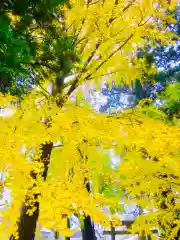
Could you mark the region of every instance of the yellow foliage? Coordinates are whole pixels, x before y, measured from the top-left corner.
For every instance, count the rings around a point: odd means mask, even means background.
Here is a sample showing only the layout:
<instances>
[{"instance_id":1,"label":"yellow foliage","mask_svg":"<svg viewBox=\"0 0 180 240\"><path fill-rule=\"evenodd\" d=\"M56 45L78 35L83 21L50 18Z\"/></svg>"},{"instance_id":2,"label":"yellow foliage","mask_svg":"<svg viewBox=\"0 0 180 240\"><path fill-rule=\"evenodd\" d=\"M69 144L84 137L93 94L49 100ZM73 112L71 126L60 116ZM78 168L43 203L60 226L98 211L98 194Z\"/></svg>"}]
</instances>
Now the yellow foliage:
<instances>
[{"instance_id":1,"label":"yellow foliage","mask_svg":"<svg viewBox=\"0 0 180 240\"><path fill-rule=\"evenodd\" d=\"M141 74L142 68L142 64L135 60L135 52L139 47L143 48L146 43L145 38L148 38L151 44L156 40L166 43L172 42L172 33L169 33L166 27L166 23L172 21L172 16L166 14L167 9L175 7L177 1L173 1L169 4L165 1L158 0L154 1L150 0L132 0L114 1L104 0L96 1L72 0L70 1L72 9L64 8L65 23L67 29L67 33L75 37L81 61L78 67L78 81L91 80L99 81L106 77L109 82L115 79L120 81L123 79L130 84L132 80L137 79ZM155 23L154 19L158 20Z\"/></svg>"},{"instance_id":2,"label":"yellow foliage","mask_svg":"<svg viewBox=\"0 0 180 240\"><path fill-rule=\"evenodd\" d=\"M40 109L34 102L35 98L32 93L22 104L21 109L18 109L11 119L0 119L2 128L0 146L1 158L0 160L1 172L8 172L8 177L5 184L11 191L13 200L10 207L2 213L2 224L0 228L4 230L4 224L8 223L5 229L6 235L16 231L16 222L19 216L19 209L27 194L29 197L29 201L25 203L30 206L29 215L35 211L33 195L39 193L40 211L39 223L45 227L56 229L66 235L72 234L67 228L63 217L65 214L66 219L75 213L90 215L93 221L110 227L108 218L102 210L102 206L106 206L112 208L120 203L110 196L108 198L98 191L102 179L108 185L118 187L114 180L120 180L120 186L125 187L130 194L135 197L141 195L142 191L146 194L153 194L158 193L160 187L165 181L154 175L159 172L166 172L170 176L174 174L179 177L180 169L179 160L180 138L180 132L178 127L166 125L162 122L143 116L139 110L135 111L127 111L116 116L105 116L87 108L83 108L67 103L64 108L60 109L53 102L45 101ZM44 163L38 160L40 144L45 143L51 141L54 143L58 141L62 142L59 147L54 147L51 156L47 178L45 182L41 175L43 169ZM110 160L104 152L107 149L115 149L122 157L121 162L114 172L110 167ZM150 197L145 198L138 200L141 205L153 208L155 203ZM51 127L47 128L41 120L42 118L46 118L51 115ZM93 183L92 193L88 192L85 185L85 179ZM175 183L179 183L179 179L169 179L174 189L178 189ZM151 159L144 159L142 153L142 149L146 149ZM30 152L30 147L33 148L34 160L28 159L28 155ZM37 173L36 179L33 179L29 176L32 171ZM19 150L26 146L25 154ZM158 162L152 161L153 157L159 158ZM141 183L135 187L130 187L137 182ZM31 188L35 183L36 187ZM126 179L121 177L126 175Z\"/></svg>"},{"instance_id":3,"label":"yellow foliage","mask_svg":"<svg viewBox=\"0 0 180 240\"><path fill-rule=\"evenodd\" d=\"M116 116L105 116L87 108L78 107L69 102L62 108L58 108L52 99L46 100L35 91L26 97L21 106L11 118L0 119L1 128L0 135L0 171L8 173L8 177L4 185L11 190L12 202L8 209L2 212L2 222L0 229L1 238L17 231L17 222L21 205L27 195L29 199L25 204L30 207L28 214L33 214L35 207L34 194L39 194L40 209L39 224L45 227L56 229L64 235L70 236L72 232L66 226L67 218L76 213L83 216L90 215L93 221L110 227L109 218L102 210L102 206L106 206L111 209L115 208L115 200L112 196L107 197L99 192L101 181L111 187L116 186L115 180L120 181L120 187L124 188L133 197L138 197L140 204L152 210L156 205L156 197L162 184L166 187L170 186L179 192L179 181L180 167L179 163L180 133L179 128L166 125L162 122L143 116L140 111L127 111ZM143 62L138 62L135 56L135 51L140 47L145 47L145 37L149 38L152 44L155 39L165 43L171 42L172 35L167 32L166 26L167 22L172 20L166 13L167 9L174 7L173 0L170 7L166 0L116 1L103 0L97 1L72 0L72 9L64 9L65 19L68 34L76 37L77 47L81 61L77 76L78 84L87 80L94 79L98 81L107 75L110 82L113 78L124 79L129 83L140 76ZM50 142L60 142L60 147L53 147L49 165L46 181L42 177L45 165L41 158L40 146ZM110 160L103 152L108 149L113 149L123 158L114 172L110 167ZM149 215L139 220L143 229L145 222L149 221L148 230L153 218L153 225L161 214L161 216L165 213L160 211L155 215ZM8 102L12 100L11 96L1 96L0 100L2 105L7 106ZM87 192L85 180L92 183L92 192ZM165 172L168 176L165 180L160 174ZM40 36L39 28L33 34ZM30 176L32 172L37 175L35 179ZM157 18L158 26L152 19ZM39 42L40 49L38 54L41 54L41 42ZM25 152L20 151L25 147Z\"/></svg>"}]
</instances>

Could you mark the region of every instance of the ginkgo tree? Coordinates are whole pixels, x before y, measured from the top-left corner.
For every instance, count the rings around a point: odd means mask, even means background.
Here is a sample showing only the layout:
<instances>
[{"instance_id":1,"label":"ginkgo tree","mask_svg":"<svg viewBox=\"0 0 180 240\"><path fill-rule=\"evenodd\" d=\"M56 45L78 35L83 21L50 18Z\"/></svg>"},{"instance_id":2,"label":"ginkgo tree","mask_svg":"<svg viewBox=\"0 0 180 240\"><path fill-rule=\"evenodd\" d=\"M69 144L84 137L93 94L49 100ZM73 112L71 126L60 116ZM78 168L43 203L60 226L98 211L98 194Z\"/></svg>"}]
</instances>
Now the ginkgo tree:
<instances>
[{"instance_id":1,"label":"ginkgo tree","mask_svg":"<svg viewBox=\"0 0 180 240\"><path fill-rule=\"evenodd\" d=\"M105 205L113 207L114 202L107 199L98 191L98 179L100 175L107 184L113 183L113 176L110 171L109 164L109 159L102 149L111 148L112 140L117 133L117 129L114 127L114 134L110 127L112 120L107 118L107 123L103 116L98 116L94 111L90 111L74 105L66 105L64 110L57 108L56 104L50 102L44 103L43 108L39 108L35 102L31 93L31 97L27 98L13 117L8 119L2 119L2 123L5 131L1 131L2 143L1 147L2 151L1 171L8 174L5 185L7 188L11 189L12 201L7 211L5 211L2 220L2 238L12 233L16 239L17 227L24 228L24 225L17 226L17 221L19 214L19 209L25 197L26 200L24 208L28 216L32 216L34 213L39 214L38 203L41 205L40 212L39 223L48 228L52 228L65 235L69 234L66 224L68 218L74 213L84 216L90 216L95 222L100 223L108 227L108 219L100 208ZM93 183L92 193L88 192L86 186L91 180ZM52 126L49 127L47 122L43 123L40 119L47 119L47 116L51 116L52 120L48 123ZM34 149L34 158L32 162L28 155L31 148ZM52 146L52 142L60 141L59 147ZM20 150L23 146L27 147L24 155ZM51 162L48 155L51 148L52 153ZM49 202L51 198L53 204L47 205L47 199ZM19 236L32 238L34 236L22 235ZM5 153L11 147L10 155ZM6 133L5 126L10 127ZM4 232L4 225L8 224ZM44 149L42 143L46 144ZM33 224L29 220L28 224ZM119 136L121 131L119 128ZM47 175L47 167L49 168Z\"/></svg>"},{"instance_id":2,"label":"ginkgo tree","mask_svg":"<svg viewBox=\"0 0 180 240\"><path fill-rule=\"evenodd\" d=\"M12 201L9 207L2 213L1 238L5 239L13 233L15 239L18 233L17 222L22 202L26 199L25 206L28 216L32 216L36 212L39 216L39 223L45 227L54 229L66 236L73 234L67 227L67 218L76 213L83 218L88 215L96 223L103 224L106 228L110 227L108 216L101 210L103 206L113 208L118 205L118 201L114 202L114 198L108 197L100 190L102 179L108 185L124 190L133 197L139 199L140 204L151 209L155 208L160 187L172 184L174 190L179 191L179 166L178 162L180 143L180 133L178 127L168 126L161 122L142 115L139 110L122 113L117 116L105 116L90 110L78 107L71 103L66 103L65 108L59 109L54 102L44 102L43 107L39 108L32 94L22 105L13 117L1 119L1 171L7 174L5 186L11 190ZM135 231L148 230L156 224L156 219L164 213L158 211L137 221L141 227L136 226ZM110 160L103 150L114 148L116 153L122 156L122 162L115 171L110 170L109 165ZM49 127L39 120L48 116L52 118ZM31 147L34 152L34 159L27 158ZM146 149L151 159L144 159L144 153L141 149ZM92 190L88 193L86 184L92 181ZM166 180L161 176L165 171L168 175ZM23 146L27 147L24 154L20 150ZM51 142L59 142L58 146L52 146ZM42 148L42 143L46 143L46 149ZM51 156L48 156L48 149L51 149ZM115 224L120 224L120 220L116 219ZM39 213L37 211L40 203Z\"/></svg>"},{"instance_id":3,"label":"ginkgo tree","mask_svg":"<svg viewBox=\"0 0 180 240\"><path fill-rule=\"evenodd\" d=\"M68 74L74 62L79 60L74 49L74 47L72 36L67 35L63 30L63 26L60 20L61 12L61 8L64 4L68 5L68 1L64 0L41 1L27 0L23 1L15 0L10 1L2 1L0 4L0 31L1 35L0 42L0 83L1 87L0 91L6 92L9 90L11 94L23 96L33 85L41 84L45 80L43 79L51 78L54 74L59 76L62 72Z\"/></svg>"},{"instance_id":4,"label":"ginkgo tree","mask_svg":"<svg viewBox=\"0 0 180 240\"><path fill-rule=\"evenodd\" d=\"M104 163L99 156L104 156L102 149L111 147L111 141L121 139L121 147L126 145L126 137L121 133L118 119L108 118L101 115L91 114L89 110L64 105L69 95L81 84L92 79L100 81L102 76L107 75L109 80L119 76L127 82L140 77L143 64L143 60L140 64L136 59L135 53L138 47L144 47L146 39L151 43L159 41L164 43L171 42L173 34L168 33L165 27L167 21L172 21L171 15L167 14L167 10L175 6L172 2L162 1L111 1L71 1L71 9L64 8L63 20L64 30L73 37L82 63L78 62L74 70L76 74L75 79L63 85L54 103L49 102L52 97L47 97L47 102L39 110L34 104L36 98L32 93L20 107L17 114L11 119L2 119L2 126L1 150L2 156L2 171L8 172L9 176L6 182L7 186L11 189L13 200L9 209L3 213L3 221L1 234L5 236L13 234L12 239L18 237L22 240L34 239L37 219L45 226L50 227L60 232L64 231L67 218L74 212L82 214L90 226L90 217L96 222L103 224L104 216L100 210L100 206L113 204L108 199L99 197L99 192L87 191L87 186L94 176L98 176L100 170L106 180L106 173L108 181L114 181L113 173L105 172L103 168L98 169L96 160L100 165ZM23 143L28 150L35 149L33 161L28 162L27 157L19 153ZM129 115L121 116L133 130L135 124L140 124L137 119L132 123ZM62 142L59 152L55 154L54 143L61 138ZM55 210L47 215L47 199L52 201L48 211ZM143 129L144 135L140 135L141 139L145 138L147 131ZM155 136L160 142L162 135ZM47 186L51 194L47 195ZM172 133L171 140L176 137ZM19 207L21 211L19 221ZM58 201L54 200L57 194ZM52 77L57 77L57 72ZM67 91L63 90L69 86ZM65 231L65 235L70 234Z\"/></svg>"}]
</instances>

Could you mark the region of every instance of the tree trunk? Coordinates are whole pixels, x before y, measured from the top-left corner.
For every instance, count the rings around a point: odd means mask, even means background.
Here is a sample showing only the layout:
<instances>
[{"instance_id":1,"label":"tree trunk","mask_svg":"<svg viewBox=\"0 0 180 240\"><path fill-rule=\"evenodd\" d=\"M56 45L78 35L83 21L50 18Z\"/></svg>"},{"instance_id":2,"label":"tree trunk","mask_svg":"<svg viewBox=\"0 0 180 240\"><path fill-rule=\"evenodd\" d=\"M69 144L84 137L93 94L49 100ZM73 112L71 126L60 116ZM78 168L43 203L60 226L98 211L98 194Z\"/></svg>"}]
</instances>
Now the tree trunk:
<instances>
[{"instance_id":1,"label":"tree trunk","mask_svg":"<svg viewBox=\"0 0 180 240\"><path fill-rule=\"evenodd\" d=\"M21 211L20 219L18 223L18 232L19 240L34 240L35 236L36 228L36 224L38 219L39 213L39 204L38 200L35 203L36 210L35 210L31 216L27 215L27 210L31 209L33 207L27 206L25 206L26 201L27 203L29 199L29 198L27 195L25 198L25 202L22 206ZM43 179L46 180L48 169L48 164L49 166L51 151L52 153L53 143L52 142L48 143L42 144L41 150L42 150L41 156L39 160L37 160L44 163L44 170L42 174ZM36 180L37 177L37 173L33 172L31 172L31 177ZM35 194L33 197L33 199L38 199L38 197L41 194ZM10 240L15 240L15 237L11 235ZM35 187L36 185L32 186Z\"/></svg>"},{"instance_id":2,"label":"tree trunk","mask_svg":"<svg viewBox=\"0 0 180 240\"><path fill-rule=\"evenodd\" d=\"M96 240L94 228L92 224L90 216L85 216L84 223L84 227L82 231L82 239L85 240ZM85 177L84 182L85 182L87 191L90 193L91 189L90 188L90 184L86 178ZM79 147L78 146L78 150L81 157L83 160L83 155ZM87 140L85 139L82 141L87 142ZM88 159L86 155L86 160Z\"/></svg>"},{"instance_id":3,"label":"tree trunk","mask_svg":"<svg viewBox=\"0 0 180 240\"><path fill-rule=\"evenodd\" d=\"M139 240L146 240L145 231L143 229L141 236L139 236Z\"/></svg>"},{"instance_id":4,"label":"tree trunk","mask_svg":"<svg viewBox=\"0 0 180 240\"><path fill-rule=\"evenodd\" d=\"M95 235L95 231L93 226L91 220L90 216L86 216L84 220L84 227L82 232L82 236L83 240L94 240L96 239ZM86 187L87 191L90 192L90 184L88 183L87 182Z\"/></svg>"},{"instance_id":5,"label":"tree trunk","mask_svg":"<svg viewBox=\"0 0 180 240\"><path fill-rule=\"evenodd\" d=\"M95 233L94 229L92 225L90 216L86 216L84 220L84 228L82 232L82 236L83 240L93 240L97 239L95 237Z\"/></svg>"},{"instance_id":6,"label":"tree trunk","mask_svg":"<svg viewBox=\"0 0 180 240\"><path fill-rule=\"evenodd\" d=\"M146 236L139 236L139 240L146 240Z\"/></svg>"},{"instance_id":7,"label":"tree trunk","mask_svg":"<svg viewBox=\"0 0 180 240\"><path fill-rule=\"evenodd\" d=\"M147 240L152 240L150 233L147 237Z\"/></svg>"},{"instance_id":8,"label":"tree trunk","mask_svg":"<svg viewBox=\"0 0 180 240\"><path fill-rule=\"evenodd\" d=\"M115 227L113 227L112 221L111 223L111 240L115 240Z\"/></svg>"},{"instance_id":9,"label":"tree trunk","mask_svg":"<svg viewBox=\"0 0 180 240\"><path fill-rule=\"evenodd\" d=\"M59 233L56 231L55 230L54 238L57 239L59 238Z\"/></svg>"},{"instance_id":10,"label":"tree trunk","mask_svg":"<svg viewBox=\"0 0 180 240\"><path fill-rule=\"evenodd\" d=\"M39 215L39 204L37 201L35 205L36 206L36 210L34 212L32 216L27 215L26 213L29 208L30 207L26 206L23 204L20 217L20 220L18 224L18 235L20 240L34 240L35 236L36 227L36 223ZM12 236L11 235L10 240L15 240L14 236Z\"/></svg>"}]
</instances>

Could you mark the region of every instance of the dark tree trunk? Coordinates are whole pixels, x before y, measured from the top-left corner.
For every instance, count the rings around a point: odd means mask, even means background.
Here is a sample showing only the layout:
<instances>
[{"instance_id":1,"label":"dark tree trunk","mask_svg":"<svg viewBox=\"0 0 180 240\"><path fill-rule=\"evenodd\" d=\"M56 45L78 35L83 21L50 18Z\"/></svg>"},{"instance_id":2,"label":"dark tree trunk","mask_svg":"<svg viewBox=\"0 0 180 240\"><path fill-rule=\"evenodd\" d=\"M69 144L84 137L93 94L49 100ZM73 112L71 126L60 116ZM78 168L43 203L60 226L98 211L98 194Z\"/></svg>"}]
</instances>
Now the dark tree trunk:
<instances>
[{"instance_id":1,"label":"dark tree trunk","mask_svg":"<svg viewBox=\"0 0 180 240\"><path fill-rule=\"evenodd\" d=\"M35 236L36 226L39 214L39 204L38 199L35 204L36 209L31 216L27 215L27 210L31 209L31 207L29 206L25 206L25 204L22 205L20 219L18 223L18 230L19 240L34 240ZM42 174L43 179L46 180L48 169L48 164L49 166L51 151L52 153L53 144L51 141L50 143L42 144L41 150L42 150L41 156L39 160L39 161L44 163L44 170ZM37 173L33 172L31 172L31 177L36 180L37 177ZM37 194L33 196L35 200L36 199L38 198L39 194ZM27 195L24 202L28 202L29 198ZM10 240L15 240L15 237L11 235ZM34 187L36 186L35 184Z\"/></svg>"},{"instance_id":2,"label":"dark tree trunk","mask_svg":"<svg viewBox=\"0 0 180 240\"><path fill-rule=\"evenodd\" d=\"M144 96L144 90L142 85L140 81L141 80L137 80L136 78L134 85L135 89L135 94L138 100L138 101L142 99Z\"/></svg>"},{"instance_id":3,"label":"dark tree trunk","mask_svg":"<svg viewBox=\"0 0 180 240\"><path fill-rule=\"evenodd\" d=\"M113 227L112 221L111 223L111 240L115 240L115 227Z\"/></svg>"},{"instance_id":4,"label":"dark tree trunk","mask_svg":"<svg viewBox=\"0 0 180 240\"><path fill-rule=\"evenodd\" d=\"M84 223L84 227L82 231L82 239L85 240L96 240L95 231L93 226L91 220L90 216L85 216ZM84 181L86 185L86 189L89 193L91 192L90 185L89 181L85 178ZM79 153L82 159L83 159L83 155L79 147L78 149ZM87 142L87 140L85 139L82 141ZM88 159L86 155L86 160Z\"/></svg>"},{"instance_id":5,"label":"dark tree trunk","mask_svg":"<svg viewBox=\"0 0 180 240\"><path fill-rule=\"evenodd\" d=\"M86 216L88 217L85 217L84 222L84 228L82 232L82 234L83 240L93 240L97 239L95 237L95 232L93 226L91 222L91 220L90 216Z\"/></svg>"},{"instance_id":6,"label":"dark tree trunk","mask_svg":"<svg viewBox=\"0 0 180 240\"><path fill-rule=\"evenodd\" d=\"M139 240L146 240L145 231L143 230L141 235L139 236Z\"/></svg>"},{"instance_id":7,"label":"dark tree trunk","mask_svg":"<svg viewBox=\"0 0 180 240\"><path fill-rule=\"evenodd\" d=\"M59 238L59 233L56 231L55 230L54 238L57 239Z\"/></svg>"},{"instance_id":8,"label":"dark tree trunk","mask_svg":"<svg viewBox=\"0 0 180 240\"><path fill-rule=\"evenodd\" d=\"M86 216L84 220L84 227L82 233L83 240L96 240L94 227L93 227L90 216ZM88 183L87 182L86 187L87 191L90 192L90 184Z\"/></svg>"},{"instance_id":9,"label":"dark tree trunk","mask_svg":"<svg viewBox=\"0 0 180 240\"><path fill-rule=\"evenodd\" d=\"M27 215L26 213L29 208L30 207L26 206L23 204L20 217L20 220L18 224L18 229L19 239L22 240L34 240L35 236L36 227L36 223L39 215L39 204L37 201L35 205L36 207L36 209L32 216ZM14 236L12 236L11 235L10 240L15 240Z\"/></svg>"},{"instance_id":10,"label":"dark tree trunk","mask_svg":"<svg viewBox=\"0 0 180 240\"><path fill-rule=\"evenodd\" d=\"M147 240L152 240L150 233L147 237Z\"/></svg>"}]
</instances>

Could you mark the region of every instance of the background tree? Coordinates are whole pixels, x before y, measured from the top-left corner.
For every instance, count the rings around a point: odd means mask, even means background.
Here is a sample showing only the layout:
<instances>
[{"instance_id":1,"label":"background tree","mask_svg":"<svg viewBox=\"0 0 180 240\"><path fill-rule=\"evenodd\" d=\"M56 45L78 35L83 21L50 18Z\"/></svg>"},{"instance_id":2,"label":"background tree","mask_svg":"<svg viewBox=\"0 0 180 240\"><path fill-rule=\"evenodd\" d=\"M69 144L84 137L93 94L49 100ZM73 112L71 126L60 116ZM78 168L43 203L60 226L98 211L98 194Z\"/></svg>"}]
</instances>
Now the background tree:
<instances>
[{"instance_id":1,"label":"background tree","mask_svg":"<svg viewBox=\"0 0 180 240\"><path fill-rule=\"evenodd\" d=\"M63 30L63 25L60 19L61 13L60 9L67 1L62 0L49 2L45 1L24 1L23 4L18 0L16 1L4 1L3 5L0 9L1 13L1 72L2 79L9 79L8 83L1 81L1 90L7 91L10 87L11 94L20 94L25 90L32 88L32 85L40 84L49 78L51 80L55 81L56 77L60 75L69 73L74 61L78 60L76 53L75 53L73 40L71 36L67 36Z\"/></svg>"}]
</instances>

